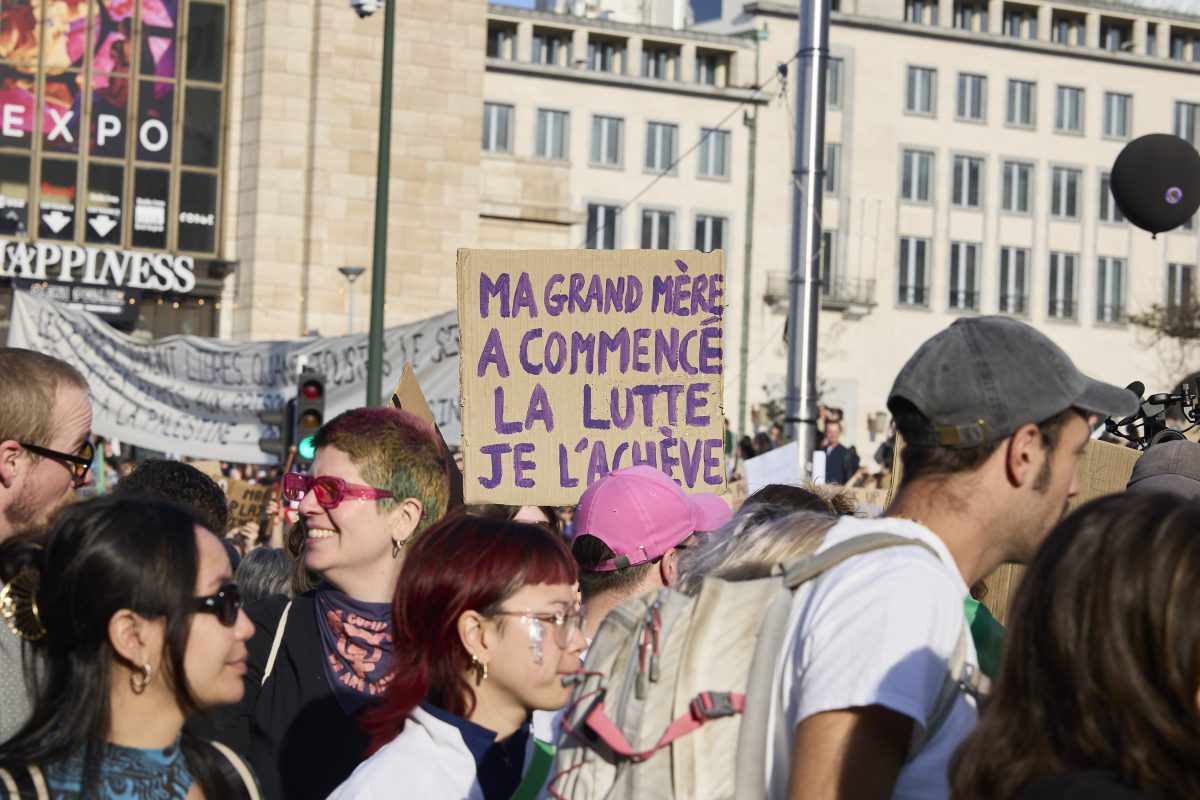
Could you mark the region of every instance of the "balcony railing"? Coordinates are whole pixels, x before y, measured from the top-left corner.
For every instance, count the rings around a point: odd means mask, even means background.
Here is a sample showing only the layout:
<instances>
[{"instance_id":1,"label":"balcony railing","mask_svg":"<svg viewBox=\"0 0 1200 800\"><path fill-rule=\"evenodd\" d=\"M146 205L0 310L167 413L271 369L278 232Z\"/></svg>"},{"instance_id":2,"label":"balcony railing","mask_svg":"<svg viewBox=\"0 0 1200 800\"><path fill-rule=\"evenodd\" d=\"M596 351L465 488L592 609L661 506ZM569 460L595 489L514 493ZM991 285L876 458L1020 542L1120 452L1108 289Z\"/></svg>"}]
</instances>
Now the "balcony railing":
<instances>
[{"instance_id":1,"label":"balcony railing","mask_svg":"<svg viewBox=\"0 0 1200 800\"><path fill-rule=\"evenodd\" d=\"M1097 321L1103 323L1119 324L1127 321L1126 313L1124 307L1120 305L1115 305L1101 304L1097 306Z\"/></svg>"},{"instance_id":2,"label":"balcony railing","mask_svg":"<svg viewBox=\"0 0 1200 800\"><path fill-rule=\"evenodd\" d=\"M899 305L906 306L921 306L923 307L928 305L928 295L929 287L924 285L900 285L897 301Z\"/></svg>"},{"instance_id":3,"label":"balcony railing","mask_svg":"<svg viewBox=\"0 0 1200 800\"><path fill-rule=\"evenodd\" d=\"M1021 295L1013 295L1001 294L999 300L999 311L1006 314L1023 315L1028 312L1028 300L1027 296Z\"/></svg>"},{"instance_id":4,"label":"balcony railing","mask_svg":"<svg viewBox=\"0 0 1200 800\"><path fill-rule=\"evenodd\" d=\"M951 291L949 295L949 307L954 310L974 311L979 309L979 293L966 291Z\"/></svg>"},{"instance_id":5,"label":"balcony railing","mask_svg":"<svg viewBox=\"0 0 1200 800\"><path fill-rule=\"evenodd\" d=\"M1064 300L1050 300L1048 304L1048 317L1055 319L1074 319L1076 315L1076 305L1074 301Z\"/></svg>"},{"instance_id":6,"label":"balcony railing","mask_svg":"<svg viewBox=\"0 0 1200 800\"><path fill-rule=\"evenodd\" d=\"M822 283L821 296L822 307L827 310L834 310L864 314L876 304L874 279L837 276ZM789 301L790 291L789 273L785 271L775 271L767 273L767 286L763 299L776 310L785 309Z\"/></svg>"}]
</instances>

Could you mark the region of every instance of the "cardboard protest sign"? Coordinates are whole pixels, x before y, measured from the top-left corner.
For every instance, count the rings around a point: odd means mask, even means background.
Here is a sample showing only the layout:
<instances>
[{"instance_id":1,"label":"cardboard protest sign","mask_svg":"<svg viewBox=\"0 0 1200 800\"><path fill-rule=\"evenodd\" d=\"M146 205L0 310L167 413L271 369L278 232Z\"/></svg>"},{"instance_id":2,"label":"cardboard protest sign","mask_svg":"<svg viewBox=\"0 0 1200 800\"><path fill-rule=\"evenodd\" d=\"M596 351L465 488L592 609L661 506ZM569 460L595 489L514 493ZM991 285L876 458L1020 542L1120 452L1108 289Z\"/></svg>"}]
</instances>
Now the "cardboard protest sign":
<instances>
[{"instance_id":1,"label":"cardboard protest sign","mask_svg":"<svg viewBox=\"0 0 1200 800\"><path fill-rule=\"evenodd\" d=\"M1087 444L1078 466L1080 486L1080 492L1067 503L1067 514L1085 503L1105 495L1124 491L1140 451L1115 444L1092 440ZM988 593L983 602L1001 624L1007 624L1008 609L1025 567L1014 564L1004 564L986 579Z\"/></svg>"},{"instance_id":2,"label":"cardboard protest sign","mask_svg":"<svg viewBox=\"0 0 1200 800\"><path fill-rule=\"evenodd\" d=\"M199 460L190 462L190 465L204 474L216 481L223 478L220 462L215 460Z\"/></svg>"},{"instance_id":3,"label":"cardboard protest sign","mask_svg":"<svg viewBox=\"0 0 1200 800\"><path fill-rule=\"evenodd\" d=\"M585 488L612 469L647 463L673 476L686 491L724 492L722 375L723 355L724 262L722 252L565 250L561 251L458 251L459 314L461 341L462 438L466 502L556 505L574 503Z\"/></svg>"},{"instance_id":4,"label":"cardboard protest sign","mask_svg":"<svg viewBox=\"0 0 1200 800\"><path fill-rule=\"evenodd\" d=\"M463 482L462 473L455 461L425 398L415 373L411 366L406 364L401 376L392 394L390 402L397 408L412 413L433 427L448 463L450 484L449 491L448 508L453 508L463 503Z\"/></svg>"},{"instance_id":5,"label":"cardboard protest sign","mask_svg":"<svg viewBox=\"0 0 1200 800\"><path fill-rule=\"evenodd\" d=\"M778 484L800 486L804 482L800 474L798 443L790 442L744 461L742 467L746 482L746 494L751 495L769 484Z\"/></svg>"},{"instance_id":6,"label":"cardboard protest sign","mask_svg":"<svg viewBox=\"0 0 1200 800\"><path fill-rule=\"evenodd\" d=\"M890 501L890 492L885 489L875 489L860 487L850 487L843 489L854 498L859 512L864 513L868 516L881 516L886 509Z\"/></svg>"},{"instance_id":7,"label":"cardboard protest sign","mask_svg":"<svg viewBox=\"0 0 1200 800\"><path fill-rule=\"evenodd\" d=\"M266 508L273 496L273 487L269 484L255 484L229 478L226 490L229 502L229 528L232 530L251 522L258 522L265 514Z\"/></svg>"}]
</instances>

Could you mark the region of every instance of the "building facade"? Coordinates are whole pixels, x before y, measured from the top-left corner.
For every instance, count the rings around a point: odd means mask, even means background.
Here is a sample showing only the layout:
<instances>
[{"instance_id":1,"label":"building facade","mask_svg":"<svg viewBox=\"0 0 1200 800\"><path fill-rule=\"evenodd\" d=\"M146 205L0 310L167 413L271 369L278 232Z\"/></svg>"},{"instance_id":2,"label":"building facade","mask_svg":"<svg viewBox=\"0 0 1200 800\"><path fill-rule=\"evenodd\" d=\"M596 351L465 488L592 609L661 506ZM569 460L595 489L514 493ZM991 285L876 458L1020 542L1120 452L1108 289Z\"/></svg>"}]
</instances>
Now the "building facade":
<instances>
[{"instance_id":1,"label":"building facade","mask_svg":"<svg viewBox=\"0 0 1200 800\"><path fill-rule=\"evenodd\" d=\"M918 343L962 314L1003 313L1026 319L1061 343L1083 369L1106 380L1164 390L1192 371L1179 354L1157 347L1127 318L1154 305L1189 302L1200 243L1194 224L1154 239L1122 220L1106 188L1111 162L1129 140L1150 132L1173 132L1196 144L1200 122L1200 15L1097 0L835 0L830 34L820 361L822 399L847 411L850 439L868 457L880 435L889 383ZM115 324L145 336L180 332L260 339L365 331L369 278L348 284L338 267L371 266L383 13L361 20L345 5L289 0L3 0L0 60L0 326L6 325L13 283L109 313ZM765 405L786 395L786 330L798 5L782 2L550 0L522 8L463 0L397 0L385 323L409 322L454 307L457 248L724 248L727 257L726 414L737 432L765 423ZM357 293L359 314L350 321L348 290Z\"/></svg>"}]
</instances>

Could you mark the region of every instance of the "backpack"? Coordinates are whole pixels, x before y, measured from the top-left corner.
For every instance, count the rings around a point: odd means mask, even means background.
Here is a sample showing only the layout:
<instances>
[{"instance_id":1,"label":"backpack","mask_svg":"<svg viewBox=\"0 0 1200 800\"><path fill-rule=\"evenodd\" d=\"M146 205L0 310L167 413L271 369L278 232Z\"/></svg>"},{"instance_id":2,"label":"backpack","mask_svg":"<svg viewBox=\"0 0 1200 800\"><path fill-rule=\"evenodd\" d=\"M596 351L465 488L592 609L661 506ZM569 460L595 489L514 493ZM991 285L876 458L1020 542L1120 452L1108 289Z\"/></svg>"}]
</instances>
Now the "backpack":
<instances>
[{"instance_id":1,"label":"backpack","mask_svg":"<svg viewBox=\"0 0 1200 800\"><path fill-rule=\"evenodd\" d=\"M733 582L705 578L697 595L687 596L666 588L622 605L608 614L592 643L564 717L550 790L551 797L590 800L618 798L683 798L699 800L762 798L766 793L765 753L771 745L768 721L772 697L774 667L787 636L794 591L852 556L890 547L916 545L936 554L924 541L879 532L855 537L817 554L775 568L770 578ZM968 631L965 620L924 736L914 735L909 757L939 730L951 710L967 671ZM969 680L977 684L983 676L970 675Z\"/></svg>"}]
</instances>

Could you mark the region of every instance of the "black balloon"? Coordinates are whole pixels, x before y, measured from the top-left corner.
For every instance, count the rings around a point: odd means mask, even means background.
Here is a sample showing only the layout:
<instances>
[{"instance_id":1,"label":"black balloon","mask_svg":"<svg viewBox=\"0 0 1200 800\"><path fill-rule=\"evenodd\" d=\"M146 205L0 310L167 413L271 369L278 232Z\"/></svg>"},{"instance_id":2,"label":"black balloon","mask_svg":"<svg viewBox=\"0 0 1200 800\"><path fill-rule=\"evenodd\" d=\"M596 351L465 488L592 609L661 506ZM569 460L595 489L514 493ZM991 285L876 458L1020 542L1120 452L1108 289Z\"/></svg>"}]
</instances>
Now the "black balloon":
<instances>
[{"instance_id":1,"label":"black balloon","mask_svg":"<svg viewBox=\"0 0 1200 800\"><path fill-rule=\"evenodd\" d=\"M1150 134L1131 141L1116 158L1111 171L1111 191L1118 207L1126 218L1136 226L1155 234L1176 228L1194 215L1200 206L1200 153L1188 142L1169 134Z\"/></svg>"}]
</instances>

